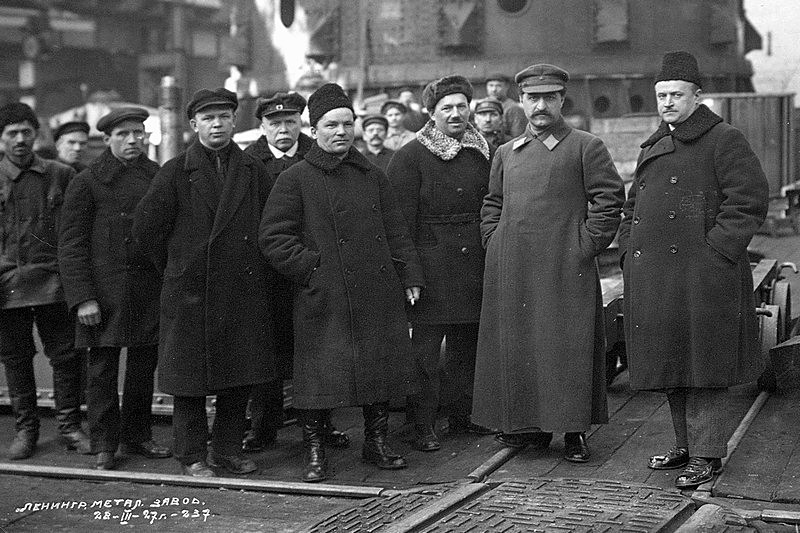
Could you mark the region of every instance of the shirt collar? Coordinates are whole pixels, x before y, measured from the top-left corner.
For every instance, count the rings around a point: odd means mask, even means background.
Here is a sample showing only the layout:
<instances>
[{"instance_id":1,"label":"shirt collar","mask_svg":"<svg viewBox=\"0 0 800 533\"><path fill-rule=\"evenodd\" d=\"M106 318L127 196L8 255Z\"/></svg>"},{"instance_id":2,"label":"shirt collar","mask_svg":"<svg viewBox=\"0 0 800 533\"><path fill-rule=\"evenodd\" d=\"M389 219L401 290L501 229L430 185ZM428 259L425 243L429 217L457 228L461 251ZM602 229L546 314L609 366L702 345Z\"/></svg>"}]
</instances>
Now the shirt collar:
<instances>
[{"instance_id":1,"label":"shirt collar","mask_svg":"<svg viewBox=\"0 0 800 533\"><path fill-rule=\"evenodd\" d=\"M297 140L288 151L284 152L282 151L271 144L268 143L268 146L273 155L276 159L280 159L284 157L294 157L298 149L299 143Z\"/></svg>"}]
</instances>

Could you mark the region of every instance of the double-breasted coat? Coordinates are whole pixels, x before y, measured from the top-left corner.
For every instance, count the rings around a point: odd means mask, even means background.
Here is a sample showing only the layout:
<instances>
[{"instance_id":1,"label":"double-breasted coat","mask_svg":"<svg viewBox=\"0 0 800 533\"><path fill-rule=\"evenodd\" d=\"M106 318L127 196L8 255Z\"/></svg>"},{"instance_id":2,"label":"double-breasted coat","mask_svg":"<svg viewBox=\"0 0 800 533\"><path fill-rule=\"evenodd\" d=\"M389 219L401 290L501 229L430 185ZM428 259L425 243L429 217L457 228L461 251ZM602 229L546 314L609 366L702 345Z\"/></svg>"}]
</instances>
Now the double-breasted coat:
<instances>
[{"instance_id":1,"label":"double-breasted coat","mask_svg":"<svg viewBox=\"0 0 800 533\"><path fill-rule=\"evenodd\" d=\"M295 344L294 375L294 405L304 409L325 409L339 406L364 405L388 400L393 395L405 393L411 382L412 363L407 320L404 309L404 288L424 285L418 258L390 183L382 171L370 163L353 147L342 160L314 145L303 160L280 175L265 207L260 232L260 245L276 270L293 280L297 287L294 303Z\"/></svg>"},{"instance_id":2,"label":"double-breasted coat","mask_svg":"<svg viewBox=\"0 0 800 533\"><path fill-rule=\"evenodd\" d=\"M756 379L762 369L751 271L746 247L766 216L768 201L768 185L759 161L742 134L703 105L671 132L665 122L642 146L635 175L625 206L619 241L623 253L625 333L631 384L635 389L659 389L677 387L726 387Z\"/></svg>"},{"instance_id":3,"label":"double-breasted coat","mask_svg":"<svg viewBox=\"0 0 800 533\"><path fill-rule=\"evenodd\" d=\"M604 322L596 256L612 242L619 224L625 189L606 148L596 136L569 127L561 119L544 134L534 138L530 131L497 149L493 161L488 193L483 203L481 228L487 254L474 390L473 419L476 423L510 432L536 428L557 432L587 431L591 423L604 423L607 419L605 388Z\"/></svg>"},{"instance_id":4,"label":"double-breasted coat","mask_svg":"<svg viewBox=\"0 0 800 533\"><path fill-rule=\"evenodd\" d=\"M61 276L68 306L74 310L83 302L96 299L100 307L102 323L97 326L76 325L76 347L115 347L158 344L159 295L161 290L161 275L149 258L136 249L130 234L136 207L147 191L160 166L143 155L129 164L123 164L107 149L72 180L67 188L62 214L58 253Z\"/></svg>"},{"instance_id":5,"label":"double-breasted coat","mask_svg":"<svg viewBox=\"0 0 800 533\"><path fill-rule=\"evenodd\" d=\"M165 164L156 175L149 190L138 206L132 234L143 250L157 257L164 265L160 307L159 386L164 393L181 396L204 396L218 390L261 383L275 379L270 290L274 274L258 249L258 227L262 211L272 184L262 162L244 153L235 145L231 145L224 184L218 183L214 166L199 141L195 141L187 150Z\"/></svg>"},{"instance_id":6,"label":"double-breasted coat","mask_svg":"<svg viewBox=\"0 0 800 533\"><path fill-rule=\"evenodd\" d=\"M475 129L470 129L470 136L475 139L475 146L461 148L454 155L441 146L448 139L430 123L419 134L430 133L429 149L416 138L404 146L393 156L387 174L395 189L423 267L426 285L418 303L410 309L409 315L413 324L461 324L478 323L480 317L485 251L481 245L480 216L482 200L488 189L489 164L487 143L477 144L482 139ZM478 146L486 150L483 154Z\"/></svg>"}]
</instances>

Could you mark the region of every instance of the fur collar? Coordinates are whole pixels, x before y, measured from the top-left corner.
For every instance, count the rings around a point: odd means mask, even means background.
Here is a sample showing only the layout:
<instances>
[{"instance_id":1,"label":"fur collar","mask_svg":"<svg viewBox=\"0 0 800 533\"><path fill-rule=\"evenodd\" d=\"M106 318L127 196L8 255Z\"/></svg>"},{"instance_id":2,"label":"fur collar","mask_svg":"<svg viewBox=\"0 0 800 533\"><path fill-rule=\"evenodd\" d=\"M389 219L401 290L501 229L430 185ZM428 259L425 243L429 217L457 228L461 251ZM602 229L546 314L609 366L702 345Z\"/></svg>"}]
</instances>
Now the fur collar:
<instances>
[{"instance_id":1,"label":"fur collar","mask_svg":"<svg viewBox=\"0 0 800 533\"><path fill-rule=\"evenodd\" d=\"M446 135L436 127L434 121L430 120L416 135L417 140L427 149L442 160L447 161L454 159L462 148L471 148L477 150L489 161L490 155L488 144L482 135L471 124L467 123L467 128L461 140L456 139Z\"/></svg>"},{"instance_id":2,"label":"fur collar","mask_svg":"<svg viewBox=\"0 0 800 533\"><path fill-rule=\"evenodd\" d=\"M352 145L344 159L340 159L334 155L321 149L316 142L305 155L305 160L314 166L319 168L327 172L333 171L342 164L347 163L357 167L363 171L368 170L374 166Z\"/></svg>"},{"instance_id":3,"label":"fur collar","mask_svg":"<svg viewBox=\"0 0 800 533\"><path fill-rule=\"evenodd\" d=\"M688 143L696 140L702 136L723 120L702 103L686 120L678 125L675 130L671 131L668 124L662 121L658 128L645 142L641 144L641 149L652 145L662 138L669 135L682 142Z\"/></svg>"}]
</instances>

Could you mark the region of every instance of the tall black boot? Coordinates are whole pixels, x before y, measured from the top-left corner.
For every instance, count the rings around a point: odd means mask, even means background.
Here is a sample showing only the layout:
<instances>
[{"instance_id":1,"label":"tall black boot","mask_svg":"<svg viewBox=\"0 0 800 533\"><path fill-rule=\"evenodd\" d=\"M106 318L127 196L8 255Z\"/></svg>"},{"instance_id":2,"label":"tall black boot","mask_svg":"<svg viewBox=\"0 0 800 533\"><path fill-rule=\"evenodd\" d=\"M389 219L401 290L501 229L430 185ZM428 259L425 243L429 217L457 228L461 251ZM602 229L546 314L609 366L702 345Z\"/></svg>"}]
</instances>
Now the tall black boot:
<instances>
[{"instance_id":1,"label":"tall black boot","mask_svg":"<svg viewBox=\"0 0 800 533\"><path fill-rule=\"evenodd\" d=\"M333 424L331 418L331 411L325 409L323 419L323 443L327 446L338 448L347 448L350 443L350 437L345 433L337 430Z\"/></svg>"},{"instance_id":2,"label":"tall black boot","mask_svg":"<svg viewBox=\"0 0 800 533\"><path fill-rule=\"evenodd\" d=\"M75 356L70 359L53 364L53 375L54 397L58 426L61 439L69 450L76 450L83 454L91 454L91 449L90 439L82 429L81 421L80 402L81 392L80 388L81 378L80 359Z\"/></svg>"},{"instance_id":3,"label":"tall black boot","mask_svg":"<svg viewBox=\"0 0 800 533\"><path fill-rule=\"evenodd\" d=\"M283 423L283 391L282 380L275 382L270 382L253 386L250 395L249 403L250 419L250 428L245 435L242 448L246 452L257 452L274 443L277 437L277 432Z\"/></svg>"},{"instance_id":4,"label":"tall black boot","mask_svg":"<svg viewBox=\"0 0 800 533\"><path fill-rule=\"evenodd\" d=\"M8 450L8 457L13 460L26 459L34 454L39 435L40 422L37 413L37 402L33 364L24 363L22 364L5 364L5 371L12 409L15 419L16 435Z\"/></svg>"},{"instance_id":5,"label":"tall black boot","mask_svg":"<svg viewBox=\"0 0 800 533\"><path fill-rule=\"evenodd\" d=\"M394 452L387 443L388 425L388 404L384 402L375 404L362 406L365 422L365 439L362 454L363 462L374 464L383 469L401 469L407 467L407 463L402 456Z\"/></svg>"},{"instance_id":6,"label":"tall black boot","mask_svg":"<svg viewBox=\"0 0 800 533\"><path fill-rule=\"evenodd\" d=\"M441 446L434 429L435 417L435 409L424 403L422 398L418 396L413 398L409 406L412 416L414 432L414 436L411 442L411 447L419 451L430 452L439 450Z\"/></svg>"},{"instance_id":7,"label":"tall black boot","mask_svg":"<svg viewBox=\"0 0 800 533\"><path fill-rule=\"evenodd\" d=\"M328 478L327 465L322 436L325 411L321 410L304 410L299 412L302 423L303 437L303 441L306 453L305 458L305 466L302 478L303 482L319 482Z\"/></svg>"}]
</instances>

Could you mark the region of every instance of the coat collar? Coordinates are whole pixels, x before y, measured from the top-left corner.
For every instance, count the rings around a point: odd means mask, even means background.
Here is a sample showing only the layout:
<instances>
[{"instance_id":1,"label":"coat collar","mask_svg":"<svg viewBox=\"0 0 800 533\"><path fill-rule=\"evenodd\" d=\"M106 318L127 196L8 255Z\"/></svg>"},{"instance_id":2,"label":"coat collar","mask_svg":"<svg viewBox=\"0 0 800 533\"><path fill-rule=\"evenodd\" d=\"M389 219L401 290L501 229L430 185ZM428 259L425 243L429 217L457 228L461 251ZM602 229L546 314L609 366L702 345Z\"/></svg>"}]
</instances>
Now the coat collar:
<instances>
[{"instance_id":1,"label":"coat collar","mask_svg":"<svg viewBox=\"0 0 800 533\"><path fill-rule=\"evenodd\" d=\"M12 163L7 157L3 156L0 160L0 173L10 179L16 181L23 172L28 171L32 171L42 175L46 174L46 165L45 160L34 154L31 166L26 169L21 169Z\"/></svg>"},{"instance_id":2,"label":"coat collar","mask_svg":"<svg viewBox=\"0 0 800 533\"><path fill-rule=\"evenodd\" d=\"M426 148L436 156L445 161L453 160L462 148L471 148L477 150L489 161L490 153L487 141L477 130L475 127L468 123L467 128L463 136L460 140L454 138L446 135L437 128L434 121L430 120L416 135L417 140Z\"/></svg>"},{"instance_id":3,"label":"coat collar","mask_svg":"<svg viewBox=\"0 0 800 533\"><path fill-rule=\"evenodd\" d=\"M695 141L706 133L723 120L706 106L702 103L686 120L678 125L674 130L670 130L669 125L662 121L657 129L645 142L641 144L641 148L655 145L659 140L667 136L672 136L673 138L686 143Z\"/></svg>"},{"instance_id":4,"label":"coat collar","mask_svg":"<svg viewBox=\"0 0 800 533\"><path fill-rule=\"evenodd\" d=\"M267 161L275 158L270 149L266 137L262 135L256 141L253 145L252 154L262 161ZM298 146L296 155L302 159L315 143L313 139L301 132L298 141Z\"/></svg>"},{"instance_id":5,"label":"coat collar","mask_svg":"<svg viewBox=\"0 0 800 533\"><path fill-rule=\"evenodd\" d=\"M533 140L538 139L548 150L552 151L571 131L571 127L566 124L562 117L543 132L536 135L532 130L529 123L523 134L513 140L512 149L516 150Z\"/></svg>"},{"instance_id":6,"label":"coat collar","mask_svg":"<svg viewBox=\"0 0 800 533\"><path fill-rule=\"evenodd\" d=\"M107 147L88 167L94 178L103 183L109 184L120 175L128 168L132 168L141 169L146 174L147 166L150 160L146 155L142 154L135 160L127 165L123 163L115 157Z\"/></svg>"},{"instance_id":7,"label":"coat collar","mask_svg":"<svg viewBox=\"0 0 800 533\"><path fill-rule=\"evenodd\" d=\"M344 159L340 159L334 155L321 149L317 143L314 144L305 156L305 160L314 166L319 168L326 172L330 172L336 169L342 164L350 164L365 172L374 167L358 150L351 146Z\"/></svg>"}]
</instances>

